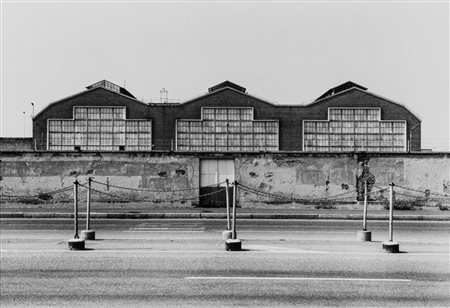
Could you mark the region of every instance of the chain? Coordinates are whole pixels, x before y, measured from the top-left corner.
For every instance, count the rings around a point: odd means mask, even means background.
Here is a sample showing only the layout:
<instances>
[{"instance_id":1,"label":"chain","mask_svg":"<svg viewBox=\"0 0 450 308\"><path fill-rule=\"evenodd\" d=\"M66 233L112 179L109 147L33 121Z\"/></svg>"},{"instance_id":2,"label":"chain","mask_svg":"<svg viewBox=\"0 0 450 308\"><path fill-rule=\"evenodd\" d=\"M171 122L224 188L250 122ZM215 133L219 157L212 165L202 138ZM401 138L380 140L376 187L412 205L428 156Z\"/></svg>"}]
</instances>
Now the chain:
<instances>
[{"instance_id":1,"label":"chain","mask_svg":"<svg viewBox=\"0 0 450 308\"><path fill-rule=\"evenodd\" d=\"M195 200L199 198L212 195L217 194L225 190L227 188L225 188L209 193L193 197L186 197L177 199L165 200L143 199L135 199L129 198L122 196L120 196L102 191L95 189L91 187L91 190L95 192L115 198L125 200L131 202L157 202L155 201L162 202L175 202L182 201ZM89 188L84 185L80 185L86 188Z\"/></svg>"},{"instance_id":2,"label":"chain","mask_svg":"<svg viewBox=\"0 0 450 308\"><path fill-rule=\"evenodd\" d=\"M140 188L122 187L124 186L115 185L92 180L93 183L99 184L105 186L107 186L120 189L127 190L137 191L153 193L164 192L171 192L188 191L197 190L201 188L207 187L211 187L220 186L220 185L225 183L225 181L214 184L209 185L200 187L182 189L168 190L152 190Z\"/></svg>"}]
</instances>

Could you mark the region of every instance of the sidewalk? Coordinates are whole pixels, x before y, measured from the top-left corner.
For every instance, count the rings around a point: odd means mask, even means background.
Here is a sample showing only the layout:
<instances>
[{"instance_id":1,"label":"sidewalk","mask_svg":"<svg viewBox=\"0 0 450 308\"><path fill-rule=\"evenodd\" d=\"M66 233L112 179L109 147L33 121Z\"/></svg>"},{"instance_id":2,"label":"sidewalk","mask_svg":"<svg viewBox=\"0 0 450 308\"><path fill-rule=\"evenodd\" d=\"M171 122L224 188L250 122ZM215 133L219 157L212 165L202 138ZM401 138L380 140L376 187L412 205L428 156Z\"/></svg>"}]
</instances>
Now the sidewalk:
<instances>
[{"instance_id":1,"label":"sidewalk","mask_svg":"<svg viewBox=\"0 0 450 308\"><path fill-rule=\"evenodd\" d=\"M91 208L91 219L226 219L226 208L185 208L161 205L157 207L139 203L92 203ZM298 205L294 207L271 205L264 205L264 207L246 208L237 208L237 219L323 219L346 220L362 220L363 210L359 209L315 209L310 207ZM0 218L63 218L68 219L73 218L74 214L73 204L69 203L57 204L21 204L1 203L0 208ZM428 207L415 210L394 210L394 220L423 221L450 221L450 212ZM389 220L389 211L383 209L368 209L367 220ZM80 218L86 218L86 204L81 203L78 210Z\"/></svg>"}]
</instances>

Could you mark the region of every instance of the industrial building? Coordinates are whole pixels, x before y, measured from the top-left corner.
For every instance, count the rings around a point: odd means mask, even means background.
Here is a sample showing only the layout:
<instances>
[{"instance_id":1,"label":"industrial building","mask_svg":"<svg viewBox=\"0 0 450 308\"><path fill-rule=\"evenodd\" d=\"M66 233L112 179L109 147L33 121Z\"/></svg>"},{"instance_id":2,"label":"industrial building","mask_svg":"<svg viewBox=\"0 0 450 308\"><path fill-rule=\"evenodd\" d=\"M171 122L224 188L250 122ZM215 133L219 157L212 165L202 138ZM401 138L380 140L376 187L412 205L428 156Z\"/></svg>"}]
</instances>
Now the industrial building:
<instances>
[{"instance_id":1,"label":"industrial building","mask_svg":"<svg viewBox=\"0 0 450 308\"><path fill-rule=\"evenodd\" d=\"M104 80L89 86L84 91L50 104L33 118L33 146L35 150L58 151L163 151L200 153L283 152L397 152L420 151L421 146L420 129L420 119L403 105L370 92L364 87L352 82L347 82L329 90L308 105L292 105L271 103L248 93L245 88L228 81L209 88L207 93L196 98L180 103L145 103L137 99L127 90L108 81Z\"/></svg>"},{"instance_id":2,"label":"industrial building","mask_svg":"<svg viewBox=\"0 0 450 308\"><path fill-rule=\"evenodd\" d=\"M420 119L401 104L368 91L365 87L349 81L327 91L309 104L275 104L251 94L243 87L228 81L210 87L206 93L184 102L171 102L167 99L150 103L141 101L124 88L104 80L89 86L84 91L51 103L33 118L33 138L3 138L0 142L2 149L0 153L0 187L6 195L34 195L72 185L75 178L81 180L94 174L96 181L106 185L96 187L98 201L134 200L140 196L137 192L145 193L145 199L155 203L174 202L179 206L224 206L226 198L224 190L226 179L249 185L260 192L286 195L301 199L318 198L345 193L355 200L362 165L379 186L394 181L415 187L438 190L449 180L442 164L449 164L447 160L436 154L421 152ZM242 190L236 197L241 206L274 201ZM424 170L431 175L432 181L411 175ZM63 196L61 200L71 199L70 195ZM129 187L129 192L116 186Z\"/></svg>"}]
</instances>

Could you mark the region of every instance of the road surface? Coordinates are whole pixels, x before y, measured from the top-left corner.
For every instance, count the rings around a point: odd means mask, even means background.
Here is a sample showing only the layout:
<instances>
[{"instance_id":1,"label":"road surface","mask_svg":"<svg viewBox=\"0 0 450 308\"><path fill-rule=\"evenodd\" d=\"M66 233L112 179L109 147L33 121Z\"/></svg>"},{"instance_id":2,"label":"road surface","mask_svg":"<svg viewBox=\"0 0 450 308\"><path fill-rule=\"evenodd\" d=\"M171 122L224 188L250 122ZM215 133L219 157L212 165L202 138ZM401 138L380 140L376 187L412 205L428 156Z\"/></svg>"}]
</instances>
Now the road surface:
<instances>
[{"instance_id":1,"label":"road surface","mask_svg":"<svg viewBox=\"0 0 450 308\"><path fill-rule=\"evenodd\" d=\"M396 222L394 226L394 239L400 243L401 254L389 254L382 252L382 242L388 239L387 221L370 221L368 225L373 242L360 242L356 240L356 231L361 229L360 223L355 221L259 220L238 220L238 237L242 240L243 252L226 252L221 238L225 223L218 220L99 220L91 222L98 240L86 242L87 251L69 251L66 241L74 236L72 221L55 219L1 219L1 307L83 307L158 306L209 307L245 306L272 307L286 306L423 307L448 307L450 303L449 222ZM80 230L85 225L80 220Z\"/></svg>"}]
</instances>

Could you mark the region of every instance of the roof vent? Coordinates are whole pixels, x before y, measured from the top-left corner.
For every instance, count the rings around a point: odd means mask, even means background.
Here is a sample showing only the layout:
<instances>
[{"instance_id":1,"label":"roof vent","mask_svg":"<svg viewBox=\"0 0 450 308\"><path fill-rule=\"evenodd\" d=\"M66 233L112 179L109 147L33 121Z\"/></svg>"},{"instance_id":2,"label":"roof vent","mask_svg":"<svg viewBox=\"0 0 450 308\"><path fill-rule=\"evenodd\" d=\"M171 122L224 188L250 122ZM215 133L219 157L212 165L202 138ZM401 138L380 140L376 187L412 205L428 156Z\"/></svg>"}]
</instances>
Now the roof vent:
<instances>
[{"instance_id":1,"label":"roof vent","mask_svg":"<svg viewBox=\"0 0 450 308\"><path fill-rule=\"evenodd\" d=\"M246 93L246 88L240 86L227 80L227 81L224 82L209 88L209 93L214 92L220 90L224 88L231 88L240 92Z\"/></svg>"},{"instance_id":2,"label":"roof vent","mask_svg":"<svg viewBox=\"0 0 450 308\"><path fill-rule=\"evenodd\" d=\"M365 91L368 89L351 81L349 81L330 89L319 97L319 98L316 99L316 101L330 96L335 95L351 88L358 88L364 91Z\"/></svg>"},{"instance_id":3,"label":"roof vent","mask_svg":"<svg viewBox=\"0 0 450 308\"><path fill-rule=\"evenodd\" d=\"M124 88L117 85L111 82L106 80L103 80L86 87L87 89L91 89L101 87L108 90L125 95L130 97L135 98L131 93Z\"/></svg>"}]
</instances>

